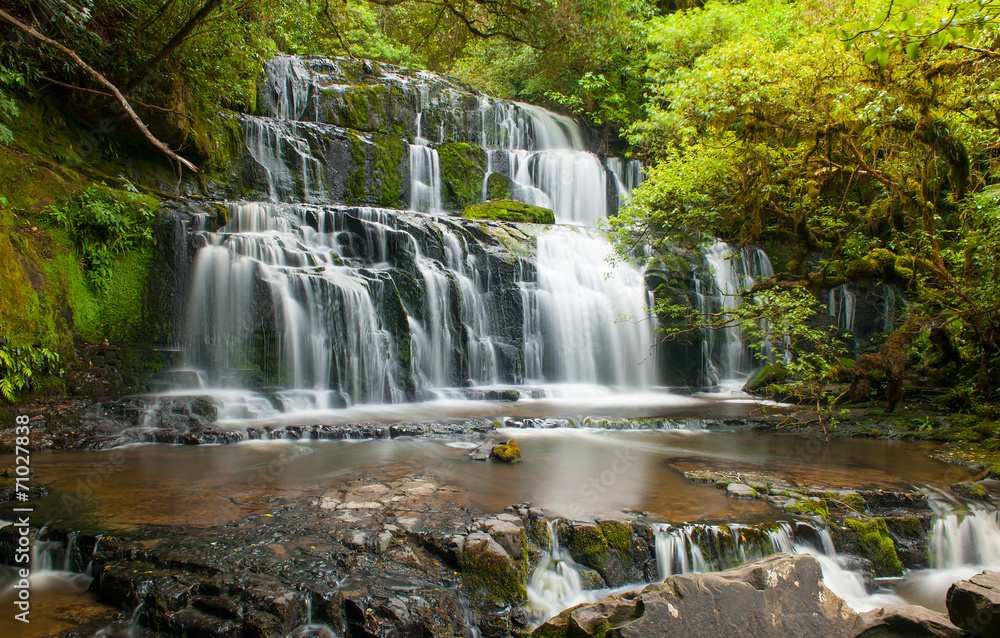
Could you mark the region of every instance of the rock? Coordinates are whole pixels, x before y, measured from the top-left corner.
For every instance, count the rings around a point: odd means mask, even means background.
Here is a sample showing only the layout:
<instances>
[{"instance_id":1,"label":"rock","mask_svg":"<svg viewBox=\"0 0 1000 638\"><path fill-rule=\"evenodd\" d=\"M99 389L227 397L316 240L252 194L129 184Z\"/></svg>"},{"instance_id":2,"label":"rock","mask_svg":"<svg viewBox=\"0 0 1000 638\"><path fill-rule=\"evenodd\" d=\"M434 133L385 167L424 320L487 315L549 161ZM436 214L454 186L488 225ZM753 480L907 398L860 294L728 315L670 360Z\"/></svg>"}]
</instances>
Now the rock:
<instances>
[{"instance_id":1,"label":"rock","mask_svg":"<svg viewBox=\"0 0 1000 638\"><path fill-rule=\"evenodd\" d=\"M744 386L743 391L750 393L756 393L771 385L784 383L787 379L788 375L787 367L783 363L779 362L765 366L756 372Z\"/></svg>"},{"instance_id":2,"label":"rock","mask_svg":"<svg viewBox=\"0 0 1000 638\"><path fill-rule=\"evenodd\" d=\"M469 451L469 455L472 460L478 460L483 461L488 460L495 444L493 441L488 441Z\"/></svg>"},{"instance_id":3,"label":"rock","mask_svg":"<svg viewBox=\"0 0 1000 638\"><path fill-rule=\"evenodd\" d=\"M611 596L593 604L581 605L564 611L535 630L532 635L538 638L581 638L585 636L615 638L715 638L721 636L766 636L770 638L849 638L857 616L846 604L823 585L820 564L809 556L775 555L726 572L670 576L665 583L649 585L643 589Z\"/></svg>"},{"instance_id":4,"label":"rock","mask_svg":"<svg viewBox=\"0 0 1000 638\"><path fill-rule=\"evenodd\" d=\"M555 223L554 214L552 210L511 200L497 200L471 205L465 209L463 216L470 219L482 219L513 222L544 224L551 224Z\"/></svg>"},{"instance_id":5,"label":"rock","mask_svg":"<svg viewBox=\"0 0 1000 638\"><path fill-rule=\"evenodd\" d=\"M739 483L729 483L726 488L728 497L753 499L757 497L757 491L753 488L745 484Z\"/></svg>"},{"instance_id":6,"label":"rock","mask_svg":"<svg viewBox=\"0 0 1000 638\"><path fill-rule=\"evenodd\" d=\"M489 535L481 532L474 532L465 538L460 559L462 580L472 604L479 608L502 607L523 602L527 599L526 580L526 572L518 568L506 550Z\"/></svg>"},{"instance_id":7,"label":"rock","mask_svg":"<svg viewBox=\"0 0 1000 638\"><path fill-rule=\"evenodd\" d=\"M508 463L514 463L521 460L521 453L518 444L513 439L497 444L491 449L490 456L492 460Z\"/></svg>"},{"instance_id":8,"label":"rock","mask_svg":"<svg viewBox=\"0 0 1000 638\"><path fill-rule=\"evenodd\" d=\"M965 481L959 483L951 484L949 487L951 491L961 497L971 500L987 500L991 497L989 491L980 483L972 481Z\"/></svg>"},{"instance_id":9,"label":"rock","mask_svg":"<svg viewBox=\"0 0 1000 638\"><path fill-rule=\"evenodd\" d=\"M967 580L956 582L947 592L947 607L951 621L956 625L973 635L985 638L993 638L1000 637L1000 572L987 570Z\"/></svg>"},{"instance_id":10,"label":"rock","mask_svg":"<svg viewBox=\"0 0 1000 638\"><path fill-rule=\"evenodd\" d=\"M965 633L949 621L948 616L917 605L904 605L902 606L891 606L866 612L858 616L853 629L852 638L961 638Z\"/></svg>"},{"instance_id":11,"label":"rock","mask_svg":"<svg viewBox=\"0 0 1000 638\"><path fill-rule=\"evenodd\" d=\"M842 526L831 526L831 532L834 538L834 542L839 551L859 556L871 560L875 577L901 576L904 568L896 552L896 547L887 527L886 520L882 518L872 518L865 521L849 518L844 520Z\"/></svg>"}]
</instances>

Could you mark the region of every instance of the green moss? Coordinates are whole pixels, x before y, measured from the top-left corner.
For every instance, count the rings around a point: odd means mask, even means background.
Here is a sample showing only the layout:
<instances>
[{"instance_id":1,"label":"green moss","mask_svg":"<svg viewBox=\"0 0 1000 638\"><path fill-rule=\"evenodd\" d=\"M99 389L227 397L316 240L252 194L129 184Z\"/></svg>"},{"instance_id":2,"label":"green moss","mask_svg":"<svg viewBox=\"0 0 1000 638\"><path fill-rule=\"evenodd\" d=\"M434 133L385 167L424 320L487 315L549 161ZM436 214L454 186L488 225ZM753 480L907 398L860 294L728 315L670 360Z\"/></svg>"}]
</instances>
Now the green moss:
<instances>
[{"instance_id":1,"label":"green moss","mask_svg":"<svg viewBox=\"0 0 1000 638\"><path fill-rule=\"evenodd\" d=\"M470 206L464 211L464 217L472 219L483 219L526 223L551 224L555 223L553 210L543 208L509 200L487 202Z\"/></svg>"},{"instance_id":2,"label":"green moss","mask_svg":"<svg viewBox=\"0 0 1000 638\"><path fill-rule=\"evenodd\" d=\"M572 557L582 564L602 572L607 568L609 543L601 528L595 525L580 525L572 528L572 534L567 547Z\"/></svg>"},{"instance_id":3,"label":"green moss","mask_svg":"<svg viewBox=\"0 0 1000 638\"><path fill-rule=\"evenodd\" d=\"M825 520L829 520L829 509L825 500L817 498L804 498L798 500L787 507L786 510L790 512L811 516L817 516Z\"/></svg>"},{"instance_id":4,"label":"green moss","mask_svg":"<svg viewBox=\"0 0 1000 638\"><path fill-rule=\"evenodd\" d=\"M784 383L788 377L788 370L784 363L778 362L776 363L767 365L757 371L745 385L744 390L748 392L756 392L761 390L770 385Z\"/></svg>"},{"instance_id":5,"label":"green moss","mask_svg":"<svg viewBox=\"0 0 1000 638\"><path fill-rule=\"evenodd\" d=\"M345 197L348 203L354 204L364 202L366 198L365 186L366 156L365 144L359 135L349 135L353 165L349 171L346 183L346 192Z\"/></svg>"},{"instance_id":6,"label":"green moss","mask_svg":"<svg viewBox=\"0 0 1000 638\"><path fill-rule=\"evenodd\" d=\"M924 537L925 533L920 520L917 516L906 516L904 517L882 517L887 529L894 537L918 540Z\"/></svg>"},{"instance_id":7,"label":"green moss","mask_svg":"<svg viewBox=\"0 0 1000 638\"><path fill-rule=\"evenodd\" d=\"M521 460L521 453L518 444L512 439L496 445L491 451L490 456L493 460L509 463L514 463Z\"/></svg>"},{"instance_id":8,"label":"green moss","mask_svg":"<svg viewBox=\"0 0 1000 638\"><path fill-rule=\"evenodd\" d=\"M401 165L408 156L408 144L400 137L393 133L387 134L377 134L373 135L377 154L373 178L382 185L377 203L386 207L405 207L405 202L401 201L403 191L401 175Z\"/></svg>"},{"instance_id":9,"label":"green moss","mask_svg":"<svg viewBox=\"0 0 1000 638\"><path fill-rule=\"evenodd\" d=\"M846 274L849 279L856 282L862 282L870 280L875 274L875 268L872 263L865 259L854 259L847 265Z\"/></svg>"},{"instance_id":10,"label":"green moss","mask_svg":"<svg viewBox=\"0 0 1000 638\"><path fill-rule=\"evenodd\" d=\"M866 522L854 519L848 519L844 521L846 528L855 535L858 549L861 556L871 560L875 577L901 576L903 570L902 565L896 553L894 542L889 536L885 520L878 518L873 518Z\"/></svg>"},{"instance_id":11,"label":"green moss","mask_svg":"<svg viewBox=\"0 0 1000 638\"><path fill-rule=\"evenodd\" d=\"M485 174L485 154L481 148L464 143L448 143L436 146L439 156L442 188L446 206L450 209L461 210L470 205L480 201L482 184Z\"/></svg>"},{"instance_id":12,"label":"green moss","mask_svg":"<svg viewBox=\"0 0 1000 638\"><path fill-rule=\"evenodd\" d=\"M865 511L867 507L867 503L861 495L856 493L849 493L839 497L840 502L847 508L860 513Z\"/></svg>"},{"instance_id":13,"label":"green moss","mask_svg":"<svg viewBox=\"0 0 1000 638\"><path fill-rule=\"evenodd\" d=\"M477 607L505 607L522 603L527 600L527 571L517 567L503 556L487 552L483 552L476 554L463 554L461 577L471 603Z\"/></svg>"},{"instance_id":14,"label":"green moss","mask_svg":"<svg viewBox=\"0 0 1000 638\"><path fill-rule=\"evenodd\" d=\"M610 548L617 551L622 560L627 567L632 567L633 538L634 534L631 525L623 521L610 520L612 521L601 521L598 523L605 538Z\"/></svg>"}]
</instances>

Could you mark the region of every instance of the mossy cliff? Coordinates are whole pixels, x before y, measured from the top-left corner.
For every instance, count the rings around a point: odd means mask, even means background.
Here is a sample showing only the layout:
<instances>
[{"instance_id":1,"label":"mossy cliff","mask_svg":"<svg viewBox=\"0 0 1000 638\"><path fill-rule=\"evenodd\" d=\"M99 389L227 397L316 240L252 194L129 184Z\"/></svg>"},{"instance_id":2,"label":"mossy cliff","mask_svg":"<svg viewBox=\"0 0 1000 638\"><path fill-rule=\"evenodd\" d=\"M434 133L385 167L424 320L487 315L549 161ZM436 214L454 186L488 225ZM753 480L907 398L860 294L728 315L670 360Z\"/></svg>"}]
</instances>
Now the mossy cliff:
<instances>
[{"instance_id":1,"label":"mossy cliff","mask_svg":"<svg viewBox=\"0 0 1000 638\"><path fill-rule=\"evenodd\" d=\"M14 120L15 142L0 148L0 289L4 290L0 311L0 336L14 347L43 347L60 355L61 378L35 378L23 397L41 394L129 392L161 364L150 347L170 341L173 331L170 294L173 288L172 247L173 221L157 215L163 166L140 155L118 163L112 153L130 143L114 136L115 128L99 135L73 122L52 105L22 101L19 116ZM144 356L116 355L111 383L91 383L105 372L96 369L90 346L149 351ZM144 178L143 195L121 174Z\"/></svg>"}]
</instances>

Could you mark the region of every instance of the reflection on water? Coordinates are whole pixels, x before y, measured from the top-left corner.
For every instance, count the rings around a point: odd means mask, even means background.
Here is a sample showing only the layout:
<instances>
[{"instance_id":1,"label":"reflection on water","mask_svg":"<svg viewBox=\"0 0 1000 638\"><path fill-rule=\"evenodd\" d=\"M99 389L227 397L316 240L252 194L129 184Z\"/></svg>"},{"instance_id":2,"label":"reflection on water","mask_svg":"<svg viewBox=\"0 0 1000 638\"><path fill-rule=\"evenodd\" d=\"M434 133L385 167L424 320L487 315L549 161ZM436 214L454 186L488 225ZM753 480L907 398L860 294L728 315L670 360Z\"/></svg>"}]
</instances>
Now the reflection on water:
<instances>
[{"instance_id":1,"label":"reflection on water","mask_svg":"<svg viewBox=\"0 0 1000 638\"><path fill-rule=\"evenodd\" d=\"M470 502L484 511L500 511L510 504L529 502L563 518L611 515L630 510L647 511L651 520L675 523L769 519L774 511L764 502L730 499L714 486L691 483L677 470L689 467L768 471L803 485L896 488L940 486L946 465L926 458L930 445L876 440L835 440L829 443L797 437L702 431L617 431L585 429L504 430L498 434L519 440L524 460L516 465L470 461L463 441L415 439L348 441L271 441L222 446L142 445L102 452L48 452L32 457L37 481L47 484L56 494L43 502L35 520L69 517L115 529L147 524L216 526L268 507L269 497L308 498L338 482L364 474L393 475L422 472L461 489Z\"/></svg>"}]
</instances>

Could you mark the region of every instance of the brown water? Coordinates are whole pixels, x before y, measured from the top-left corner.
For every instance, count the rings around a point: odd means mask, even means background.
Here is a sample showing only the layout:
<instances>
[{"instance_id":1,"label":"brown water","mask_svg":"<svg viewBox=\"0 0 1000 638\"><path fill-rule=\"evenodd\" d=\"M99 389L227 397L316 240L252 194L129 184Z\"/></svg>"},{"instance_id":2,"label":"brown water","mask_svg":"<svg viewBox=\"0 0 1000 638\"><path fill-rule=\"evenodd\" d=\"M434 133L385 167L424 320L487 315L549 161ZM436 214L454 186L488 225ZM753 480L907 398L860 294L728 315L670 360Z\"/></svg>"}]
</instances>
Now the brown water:
<instances>
[{"instance_id":1,"label":"brown water","mask_svg":"<svg viewBox=\"0 0 1000 638\"><path fill-rule=\"evenodd\" d=\"M363 474L383 477L420 472L461 489L472 504L487 512L498 511L511 504L529 502L557 516L581 517L619 514L631 510L648 511L650 519L669 522L728 521L768 518L775 514L767 503L729 499L722 490L686 480L680 471L691 469L765 471L798 485L865 488L939 487L968 477L969 473L928 458L930 444L859 439L824 442L818 439L708 431L623 431L559 429L555 430L505 430L500 433L518 440L524 460L516 465L471 461L461 441L410 439L354 441L273 441L221 446L182 446L144 445L101 452L47 452L32 456L35 479L55 492L35 515L37 523L67 517L89 527L125 529L141 525L218 525L265 508L271 495L308 498L328 486Z\"/></svg>"}]
</instances>

